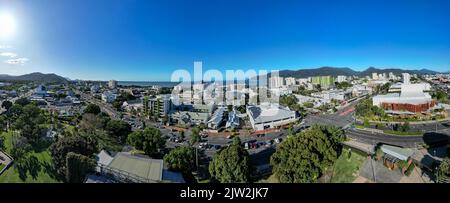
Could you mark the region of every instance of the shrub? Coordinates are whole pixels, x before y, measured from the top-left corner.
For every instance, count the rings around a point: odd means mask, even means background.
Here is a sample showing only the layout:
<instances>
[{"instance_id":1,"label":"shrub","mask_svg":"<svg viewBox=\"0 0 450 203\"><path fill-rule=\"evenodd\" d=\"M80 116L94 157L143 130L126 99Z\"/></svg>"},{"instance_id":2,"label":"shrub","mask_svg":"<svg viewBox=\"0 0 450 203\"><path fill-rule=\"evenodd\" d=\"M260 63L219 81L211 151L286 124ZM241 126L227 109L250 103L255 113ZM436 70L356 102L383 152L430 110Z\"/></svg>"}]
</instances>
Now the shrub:
<instances>
[{"instance_id":1,"label":"shrub","mask_svg":"<svg viewBox=\"0 0 450 203\"><path fill-rule=\"evenodd\" d=\"M409 176L411 174L415 167L415 164L413 163L411 163L405 173L406 176Z\"/></svg>"}]
</instances>

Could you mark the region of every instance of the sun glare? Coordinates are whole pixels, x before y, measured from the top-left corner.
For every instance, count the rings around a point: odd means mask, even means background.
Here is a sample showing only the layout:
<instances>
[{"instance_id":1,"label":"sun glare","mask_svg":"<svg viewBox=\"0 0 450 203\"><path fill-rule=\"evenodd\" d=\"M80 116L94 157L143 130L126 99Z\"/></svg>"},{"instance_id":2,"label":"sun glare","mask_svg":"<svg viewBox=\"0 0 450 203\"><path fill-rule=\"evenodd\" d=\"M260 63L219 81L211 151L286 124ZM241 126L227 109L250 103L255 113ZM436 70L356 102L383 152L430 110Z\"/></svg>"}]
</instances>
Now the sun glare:
<instances>
[{"instance_id":1,"label":"sun glare","mask_svg":"<svg viewBox=\"0 0 450 203\"><path fill-rule=\"evenodd\" d=\"M0 13L0 38L8 38L13 37L16 31L16 24L15 20L13 16L7 13Z\"/></svg>"}]
</instances>

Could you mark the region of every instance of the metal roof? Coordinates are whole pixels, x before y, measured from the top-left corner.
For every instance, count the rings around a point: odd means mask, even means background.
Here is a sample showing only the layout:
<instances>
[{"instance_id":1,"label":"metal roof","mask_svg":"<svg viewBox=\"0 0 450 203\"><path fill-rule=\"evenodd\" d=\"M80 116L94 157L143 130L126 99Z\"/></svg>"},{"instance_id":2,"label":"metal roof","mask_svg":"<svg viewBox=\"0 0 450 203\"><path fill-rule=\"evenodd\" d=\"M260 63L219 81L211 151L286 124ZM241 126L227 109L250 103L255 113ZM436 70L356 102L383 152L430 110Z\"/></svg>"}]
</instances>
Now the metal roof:
<instances>
[{"instance_id":1,"label":"metal roof","mask_svg":"<svg viewBox=\"0 0 450 203\"><path fill-rule=\"evenodd\" d=\"M385 153L401 160L406 161L409 157L413 155L413 151L409 149L403 148L387 145L382 145L381 148L381 150Z\"/></svg>"}]
</instances>

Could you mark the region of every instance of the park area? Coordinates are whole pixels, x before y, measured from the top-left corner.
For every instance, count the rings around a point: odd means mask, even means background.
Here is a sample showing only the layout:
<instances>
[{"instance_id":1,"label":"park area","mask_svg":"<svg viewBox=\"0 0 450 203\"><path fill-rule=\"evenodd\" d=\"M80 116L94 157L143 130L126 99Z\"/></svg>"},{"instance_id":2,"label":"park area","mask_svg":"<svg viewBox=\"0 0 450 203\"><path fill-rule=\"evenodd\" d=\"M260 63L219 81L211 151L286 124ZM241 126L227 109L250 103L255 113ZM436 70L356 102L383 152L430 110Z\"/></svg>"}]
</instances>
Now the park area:
<instances>
[{"instance_id":1,"label":"park area","mask_svg":"<svg viewBox=\"0 0 450 203\"><path fill-rule=\"evenodd\" d=\"M30 153L22 160L20 162L14 161L13 165L8 168L4 173L0 175L0 183L55 183L60 182L56 177L56 172L54 169L51 156L48 150L48 143L41 143L41 144L34 146ZM0 135L4 140L4 144L3 149L6 153L11 154L12 142L12 136L13 136L11 132L5 132Z\"/></svg>"},{"instance_id":2,"label":"park area","mask_svg":"<svg viewBox=\"0 0 450 203\"><path fill-rule=\"evenodd\" d=\"M367 158L367 157L363 155L358 152L352 151L348 149L343 149L342 153L336 161L332 170L333 170L330 182L335 183L351 183L357 178L359 174L359 170L362 165Z\"/></svg>"}]
</instances>

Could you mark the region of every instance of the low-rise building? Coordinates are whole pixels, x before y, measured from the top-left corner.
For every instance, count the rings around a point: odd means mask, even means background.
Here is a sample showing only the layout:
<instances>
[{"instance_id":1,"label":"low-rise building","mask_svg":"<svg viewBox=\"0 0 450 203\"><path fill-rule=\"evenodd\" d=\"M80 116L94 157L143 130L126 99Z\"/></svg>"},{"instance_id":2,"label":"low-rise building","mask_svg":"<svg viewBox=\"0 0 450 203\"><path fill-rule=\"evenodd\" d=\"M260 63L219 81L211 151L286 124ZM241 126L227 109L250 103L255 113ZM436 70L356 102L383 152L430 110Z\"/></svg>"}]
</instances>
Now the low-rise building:
<instances>
[{"instance_id":1,"label":"low-rise building","mask_svg":"<svg viewBox=\"0 0 450 203\"><path fill-rule=\"evenodd\" d=\"M103 150L98 154L96 156L97 166L95 169L96 173L88 175L87 178L86 183L116 183L114 182L123 183L161 183L165 182L170 183L185 183L184 179L180 173L169 171L164 165L164 161L161 159L153 159L143 155L138 156L123 152L113 153Z\"/></svg>"},{"instance_id":2,"label":"low-rise building","mask_svg":"<svg viewBox=\"0 0 450 203\"><path fill-rule=\"evenodd\" d=\"M289 124L289 123L296 122L298 119L297 115L295 111L291 111L289 108L281 106L277 104L272 104L267 103L259 105L251 105L247 106L247 113L249 117L250 122L254 130L263 130L277 127Z\"/></svg>"},{"instance_id":3,"label":"low-rise building","mask_svg":"<svg viewBox=\"0 0 450 203\"><path fill-rule=\"evenodd\" d=\"M114 102L117 98L117 94L113 93L109 91L105 91L107 92L102 93L101 98L103 99L101 100L107 103L111 103Z\"/></svg>"},{"instance_id":4,"label":"low-rise building","mask_svg":"<svg viewBox=\"0 0 450 203\"><path fill-rule=\"evenodd\" d=\"M415 113L427 111L436 105L436 101L432 99L430 95L424 92L424 86L420 84L403 84L401 87L401 93L391 93L384 95L378 95L373 98L373 105L378 106L386 110L394 112L402 112L402 111Z\"/></svg>"},{"instance_id":5,"label":"low-rise building","mask_svg":"<svg viewBox=\"0 0 450 203\"><path fill-rule=\"evenodd\" d=\"M149 103L148 104L150 115L157 116L161 118L168 115L172 107L171 95L170 94L167 94L163 95L158 95L157 97L149 99L148 101Z\"/></svg>"},{"instance_id":6,"label":"low-rise building","mask_svg":"<svg viewBox=\"0 0 450 203\"><path fill-rule=\"evenodd\" d=\"M221 107L217 109L208 121L207 124L208 128L216 130L219 129L224 121L225 111L225 107Z\"/></svg>"},{"instance_id":7,"label":"low-rise building","mask_svg":"<svg viewBox=\"0 0 450 203\"><path fill-rule=\"evenodd\" d=\"M240 127L240 120L238 116L237 116L238 114L236 110L236 109L232 108L234 109L230 112L228 112L228 119L225 126L226 128L235 129Z\"/></svg>"}]
</instances>

